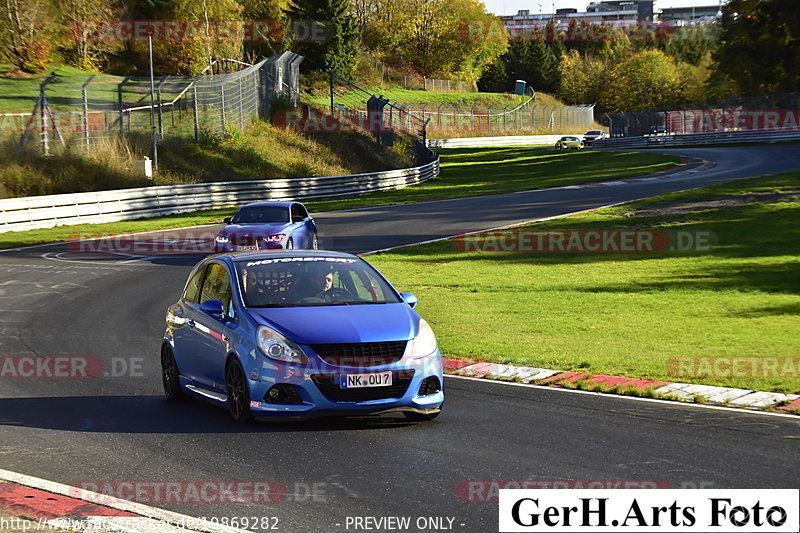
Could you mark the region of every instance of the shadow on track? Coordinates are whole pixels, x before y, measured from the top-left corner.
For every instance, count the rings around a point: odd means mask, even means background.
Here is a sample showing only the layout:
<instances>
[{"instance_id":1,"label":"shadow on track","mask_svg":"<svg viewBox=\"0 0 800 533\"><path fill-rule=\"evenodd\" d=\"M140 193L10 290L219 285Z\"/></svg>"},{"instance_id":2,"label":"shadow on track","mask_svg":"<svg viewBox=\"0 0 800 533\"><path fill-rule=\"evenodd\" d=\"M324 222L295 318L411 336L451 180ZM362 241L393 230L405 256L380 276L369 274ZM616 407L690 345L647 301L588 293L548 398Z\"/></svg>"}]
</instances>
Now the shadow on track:
<instances>
[{"instance_id":1,"label":"shadow on track","mask_svg":"<svg viewBox=\"0 0 800 533\"><path fill-rule=\"evenodd\" d=\"M159 396L70 396L64 397L6 398L0 400L0 426L11 426L95 433L132 433L165 434L195 433L199 434L220 433L257 433L325 431L348 431L396 428L415 425L401 416L339 417L321 418L298 422L258 421L249 425L239 425L229 418L227 412L199 400L171 403Z\"/></svg>"}]
</instances>

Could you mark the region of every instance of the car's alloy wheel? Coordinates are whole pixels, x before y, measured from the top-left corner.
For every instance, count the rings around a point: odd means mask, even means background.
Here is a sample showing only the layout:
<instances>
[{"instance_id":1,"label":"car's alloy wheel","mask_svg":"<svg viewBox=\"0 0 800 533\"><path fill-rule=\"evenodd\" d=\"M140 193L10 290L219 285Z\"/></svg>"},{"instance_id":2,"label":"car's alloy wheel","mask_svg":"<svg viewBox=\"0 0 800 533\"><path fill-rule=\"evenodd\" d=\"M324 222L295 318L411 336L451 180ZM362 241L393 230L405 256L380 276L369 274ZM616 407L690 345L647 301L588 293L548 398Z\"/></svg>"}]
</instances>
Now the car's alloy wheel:
<instances>
[{"instance_id":1,"label":"car's alloy wheel","mask_svg":"<svg viewBox=\"0 0 800 533\"><path fill-rule=\"evenodd\" d=\"M227 403L230 414L237 422L249 422L253 417L250 408L250 399L247 385L243 370L240 363L236 359L232 359L228 364L226 375L227 394L228 396Z\"/></svg>"},{"instance_id":2,"label":"car's alloy wheel","mask_svg":"<svg viewBox=\"0 0 800 533\"><path fill-rule=\"evenodd\" d=\"M312 234L311 245L311 249L314 250L320 249L319 248L318 236L316 232Z\"/></svg>"},{"instance_id":3,"label":"car's alloy wheel","mask_svg":"<svg viewBox=\"0 0 800 533\"><path fill-rule=\"evenodd\" d=\"M179 381L179 374L173 353L170 347L165 345L162 349L161 354L162 384L165 397L169 400L177 400L185 397L181 389Z\"/></svg>"}]
</instances>

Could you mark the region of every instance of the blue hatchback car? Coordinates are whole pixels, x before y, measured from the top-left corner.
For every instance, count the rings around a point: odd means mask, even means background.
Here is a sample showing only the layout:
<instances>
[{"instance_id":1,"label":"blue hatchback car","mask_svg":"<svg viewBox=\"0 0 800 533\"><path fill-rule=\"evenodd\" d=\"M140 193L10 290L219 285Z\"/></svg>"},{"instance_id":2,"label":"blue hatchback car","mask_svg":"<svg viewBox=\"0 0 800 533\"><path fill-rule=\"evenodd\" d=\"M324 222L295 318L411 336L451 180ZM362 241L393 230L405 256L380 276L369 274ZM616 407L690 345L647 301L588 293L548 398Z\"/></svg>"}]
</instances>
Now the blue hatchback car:
<instances>
[{"instance_id":1,"label":"blue hatchback car","mask_svg":"<svg viewBox=\"0 0 800 533\"><path fill-rule=\"evenodd\" d=\"M225 225L218 234L214 243L214 253L226 253L230 252L301 248L310 249L318 249L318 232L314 221L302 203L287 201L266 201L246 204L239 209L233 217L225 218Z\"/></svg>"},{"instance_id":2,"label":"blue hatchback car","mask_svg":"<svg viewBox=\"0 0 800 533\"><path fill-rule=\"evenodd\" d=\"M432 329L414 310L417 298L409 293L398 293L378 271L358 256L336 252L288 250L215 255L203 260L192 270L179 301L169 307L161 352L162 380L165 396L172 401L191 394L227 408L236 421L250 421L253 417L304 418L328 414L353 415L400 412L413 421L431 420L439 414L444 400L442 358Z\"/></svg>"}]
</instances>

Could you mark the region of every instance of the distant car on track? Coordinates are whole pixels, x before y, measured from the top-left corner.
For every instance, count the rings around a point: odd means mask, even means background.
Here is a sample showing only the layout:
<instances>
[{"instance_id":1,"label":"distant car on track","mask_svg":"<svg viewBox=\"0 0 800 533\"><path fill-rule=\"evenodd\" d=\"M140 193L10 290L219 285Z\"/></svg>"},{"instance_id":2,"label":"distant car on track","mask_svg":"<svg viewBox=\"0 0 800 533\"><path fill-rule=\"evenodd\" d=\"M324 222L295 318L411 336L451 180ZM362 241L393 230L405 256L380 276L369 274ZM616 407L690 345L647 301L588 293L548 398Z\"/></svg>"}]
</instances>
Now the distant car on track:
<instances>
[{"instance_id":1,"label":"distant car on track","mask_svg":"<svg viewBox=\"0 0 800 533\"><path fill-rule=\"evenodd\" d=\"M226 225L215 238L214 253L301 248L318 249L318 237L317 228L314 221L303 204L297 202L267 201L246 204L239 209L234 216L224 220Z\"/></svg>"},{"instance_id":2,"label":"distant car on track","mask_svg":"<svg viewBox=\"0 0 800 533\"><path fill-rule=\"evenodd\" d=\"M605 132L601 130L591 130L586 133L583 138L583 142L585 146L592 146L593 141L608 138Z\"/></svg>"},{"instance_id":3,"label":"distant car on track","mask_svg":"<svg viewBox=\"0 0 800 533\"><path fill-rule=\"evenodd\" d=\"M576 149L579 150L583 149L584 145L582 141L578 137L572 136L562 136L555 144L555 149L560 150Z\"/></svg>"},{"instance_id":4,"label":"distant car on track","mask_svg":"<svg viewBox=\"0 0 800 533\"><path fill-rule=\"evenodd\" d=\"M190 394L227 408L236 421L248 421L254 416L302 418L327 414L350 415L401 412L412 421L433 420L439 413L444 400L442 358L433 332L428 323L413 310L418 299L410 293L398 293L379 272L358 256L336 252L287 250L283 251L224 254L206 258L192 270L180 299L168 309L161 351L162 384L166 398L174 400Z\"/></svg>"}]
</instances>

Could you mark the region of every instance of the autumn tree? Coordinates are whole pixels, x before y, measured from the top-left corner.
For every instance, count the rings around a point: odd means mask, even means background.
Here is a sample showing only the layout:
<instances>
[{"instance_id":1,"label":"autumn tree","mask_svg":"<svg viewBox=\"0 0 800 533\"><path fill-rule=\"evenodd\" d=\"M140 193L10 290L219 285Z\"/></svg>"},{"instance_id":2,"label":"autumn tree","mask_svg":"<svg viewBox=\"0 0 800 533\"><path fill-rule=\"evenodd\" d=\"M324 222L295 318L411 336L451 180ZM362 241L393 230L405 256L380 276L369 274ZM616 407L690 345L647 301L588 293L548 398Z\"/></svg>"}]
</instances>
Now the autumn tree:
<instances>
[{"instance_id":1,"label":"autumn tree","mask_svg":"<svg viewBox=\"0 0 800 533\"><path fill-rule=\"evenodd\" d=\"M712 83L718 87L728 84L738 95L751 95L800 91L800 11L795 0L730 0L723 8L720 26L720 43L713 56L715 62Z\"/></svg>"},{"instance_id":2,"label":"autumn tree","mask_svg":"<svg viewBox=\"0 0 800 533\"><path fill-rule=\"evenodd\" d=\"M608 80L600 92L598 99L599 107L607 111L615 112L668 106L680 102L682 97L682 85L681 74L677 66L666 54L657 50L648 50L634 55L613 68L608 75Z\"/></svg>"},{"instance_id":3,"label":"autumn tree","mask_svg":"<svg viewBox=\"0 0 800 533\"><path fill-rule=\"evenodd\" d=\"M0 0L0 45L7 60L18 70L29 73L35 73L43 70L48 60L49 44L45 34L47 23L49 19L45 0Z\"/></svg>"},{"instance_id":4,"label":"autumn tree","mask_svg":"<svg viewBox=\"0 0 800 533\"><path fill-rule=\"evenodd\" d=\"M113 15L111 6L107 0L59 0L57 11L59 48L65 62L69 64L85 70L100 70L107 54L113 50L113 44L101 41L95 34L96 25L110 21Z\"/></svg>"}]
</instances>

